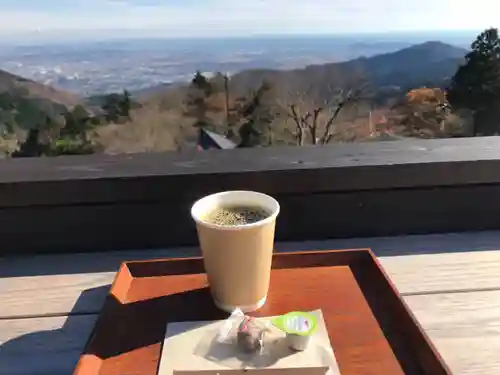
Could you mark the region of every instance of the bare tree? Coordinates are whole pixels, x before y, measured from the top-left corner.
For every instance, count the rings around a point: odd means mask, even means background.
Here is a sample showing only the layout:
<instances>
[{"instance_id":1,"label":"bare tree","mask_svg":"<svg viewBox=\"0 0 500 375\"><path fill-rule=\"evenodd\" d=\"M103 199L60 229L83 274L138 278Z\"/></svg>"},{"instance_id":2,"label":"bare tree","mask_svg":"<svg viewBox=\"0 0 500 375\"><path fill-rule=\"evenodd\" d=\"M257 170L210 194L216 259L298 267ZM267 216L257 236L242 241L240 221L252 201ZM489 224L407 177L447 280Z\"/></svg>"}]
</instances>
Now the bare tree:
<instances>
[{"instance_id":1,"label":"bare tree","mask_svg":"<svg viewBox=\"0 0 500 375\"><path fill-rule=\"evenodd\" d=\"M305 105L303 100L296 100L292 103L279 104L281 108L284 108L286 116L292 120L296 128L292 133L298 146L303 146L308 138L313 145L325 145L331 142L334 136L334 125L340 114L343 109L359 100L363 89L359 89L352 89L348 91L341 90L336 97L331 100L324 101L323 105L317 106L318 105L309 106ZM304 110L303 107L309 107L309 110Z\"/></svg>"},{"instance_id":2,"label":"bare tree","mask_svg":"<svg viewBox=\"0 0 500 375\"><path fill-rule=\"evenodd\" d=\"M224 111L225 125L228 130L229 128L229 79L228 74L223 74L224 86Z\"/></svg>"}]
</instances>

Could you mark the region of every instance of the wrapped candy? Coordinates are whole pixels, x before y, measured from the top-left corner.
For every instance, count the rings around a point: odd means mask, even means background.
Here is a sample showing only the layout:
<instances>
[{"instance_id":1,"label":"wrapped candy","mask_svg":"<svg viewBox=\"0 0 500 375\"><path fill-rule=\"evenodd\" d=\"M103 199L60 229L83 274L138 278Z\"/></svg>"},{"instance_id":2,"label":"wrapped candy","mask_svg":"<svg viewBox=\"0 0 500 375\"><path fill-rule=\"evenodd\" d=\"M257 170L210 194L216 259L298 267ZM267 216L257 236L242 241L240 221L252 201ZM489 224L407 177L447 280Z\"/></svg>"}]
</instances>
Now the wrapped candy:
<instances>
[{"instance_id":1,"label":"wrapped candy","mask_svg":"<svg viewBox=\"0 0 500 375\"><path fill-rule=\"evenodd\" d=\"M264 337L266 333L266 329L256 324L255 320L250 317L245 316L241 322L238 327L237 334L237 343L239 350L247 354L261 352L263 345Z\"/></svg>"},{"instance_id":2,"label":"wrapped candy","mask_svg":"<svg viewBox=\"0 0 500 375\"><path fill-rule=\"evenodd\" d=\"M268 348L273 345L267 341L269 339L268 334L271 325L269 321L258 320L245 315L241 310L235 310L228 319L221 323L217 331L208 331L197 346L195 354L228 368L251 368L262 367L261 363L265 362L268 357Z\"/></svg>"}]
</instances>

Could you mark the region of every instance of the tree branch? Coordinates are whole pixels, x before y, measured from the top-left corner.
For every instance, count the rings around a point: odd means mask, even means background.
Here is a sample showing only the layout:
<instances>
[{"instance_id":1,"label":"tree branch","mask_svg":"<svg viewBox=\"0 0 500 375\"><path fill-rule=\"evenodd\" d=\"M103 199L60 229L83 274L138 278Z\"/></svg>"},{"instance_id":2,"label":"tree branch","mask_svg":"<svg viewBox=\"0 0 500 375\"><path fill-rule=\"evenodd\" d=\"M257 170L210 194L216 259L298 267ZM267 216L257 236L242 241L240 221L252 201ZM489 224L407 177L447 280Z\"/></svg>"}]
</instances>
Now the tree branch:
<instances>
[{"instance_id":1,"label":"tree branch","mask_svg":"<svg viewBox=\"0 0 500 375\"><path fill-rule=\"evenodd\" d=\"M362 89L355 90L357 91L350 90L344 99L341 99L338 103L336 108L334 112L327 121L323 135L320 142L324 145L329 143L333 137L332 130L333 123L334 123L343 108L350 102L356 99L358 99L362 91ZM339 95L342 96L343 92Z\"/></svg>"},{"instance_id":2,"label":"tree branch","mask_svg":"<svg viewBox=\"0 0 500 375\"><path fill-rule=\"evenodd\" d=\"M324 108L320 107L313 110L313 118L312 122L309 127L311 135L313 145L316 145L318 141L317 135L318 127L318 122L319 116L323 110L323 109Z\"/></svg>"},{"instance_id":3,"label":"tree branch","mask_svg":"<svg viewBox=\"0 0 500 375\"><path fill-rule=\"evenodd\" d=\"M296 135L296 139L297 143L299 146L303 146L304 142L304 127L302 126L304 119L300 117L300 115L295 104L290 104L289 107L291 111L292 115L292 119L293 119L296 125L297 130Z\"/></svg>"}]
</instances>

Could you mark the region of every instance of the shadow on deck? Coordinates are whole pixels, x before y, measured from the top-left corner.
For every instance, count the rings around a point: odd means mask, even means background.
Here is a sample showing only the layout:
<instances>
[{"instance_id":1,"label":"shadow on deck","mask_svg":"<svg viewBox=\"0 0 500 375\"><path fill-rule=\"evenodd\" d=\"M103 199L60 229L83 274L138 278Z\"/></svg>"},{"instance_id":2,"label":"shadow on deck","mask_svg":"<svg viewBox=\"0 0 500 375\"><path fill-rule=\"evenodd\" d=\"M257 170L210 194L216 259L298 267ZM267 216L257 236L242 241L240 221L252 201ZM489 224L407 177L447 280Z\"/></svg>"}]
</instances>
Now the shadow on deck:
<instances>
[{"instance_id":1,"label":"shadow on deck","mask_svg":"<svg viewBox=\"0 0 500 375\"><path fill-rule=\"evenodd\" d=\"M394 237L382 237L343 239L281 243L276 243L276 251L283 251L330 250L336 249L371 248L377 256L395 256L408 255L500 250L500 231L485 231L481 232L469 232L442 234L413 235ZM25 256L6 258L0 261L0 277L13 277L88 273L109 272L116 272L123 261L162 258L180 258L200 255L199 249L194 247L183 247L170 249L154 250L121 251L104 253L66 254L32 256Z\"/></svg>"}]
</instances>

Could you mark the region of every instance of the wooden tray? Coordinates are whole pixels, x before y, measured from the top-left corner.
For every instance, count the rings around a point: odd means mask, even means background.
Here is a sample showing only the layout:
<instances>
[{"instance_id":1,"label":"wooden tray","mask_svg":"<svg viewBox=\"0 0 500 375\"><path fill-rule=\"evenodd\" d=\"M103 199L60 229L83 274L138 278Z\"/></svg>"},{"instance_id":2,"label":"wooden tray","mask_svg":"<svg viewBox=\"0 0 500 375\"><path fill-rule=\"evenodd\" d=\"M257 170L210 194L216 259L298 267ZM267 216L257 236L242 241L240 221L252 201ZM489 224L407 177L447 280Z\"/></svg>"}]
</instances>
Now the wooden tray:
<instances>
[{"instance_id":1,"label":"wooden tray","mask_svg":"<svg viewBox=\"0 0 500 375\"><path fill-rule=\"evenodd\" d=\"M344 250L278 254L274 256L270 290L267 303L255 316L271 316L293 311L311 311L321 307L342 375L443 375L451 373L394 287L370 250ZM214 306L207 286L202 258L124 262L116 277L102 311L74 373L76 375L156 375L167 322L225 319L227 315Z\"/></svg>"}]
</instances>

